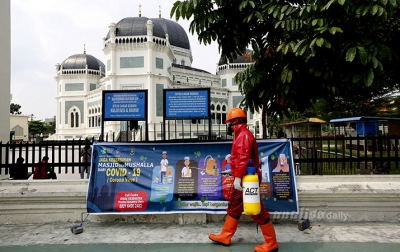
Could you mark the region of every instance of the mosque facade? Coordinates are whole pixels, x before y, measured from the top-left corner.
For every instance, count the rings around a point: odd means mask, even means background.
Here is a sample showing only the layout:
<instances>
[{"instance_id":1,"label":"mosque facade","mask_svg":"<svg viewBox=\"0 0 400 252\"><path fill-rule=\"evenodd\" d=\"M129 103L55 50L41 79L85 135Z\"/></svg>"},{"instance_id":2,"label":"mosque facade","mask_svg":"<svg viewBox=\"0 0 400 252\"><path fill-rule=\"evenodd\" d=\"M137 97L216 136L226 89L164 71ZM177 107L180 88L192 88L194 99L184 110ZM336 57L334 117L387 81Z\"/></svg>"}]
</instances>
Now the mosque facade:
<instances>
[{"instance_id":1,"label":"mosque facade","mask_svg":"<svg viewBox=\"0 0 400 252\"><path fill-rule=\"evenodd\" d=\"M227 64L219 63L215 74L191 67L193 61L193 57L187 33L178 23L161 17L155 18L144 17L140 16L124 18L117 23L110 23L107 35L103 39L103 46L104 62L85 52L70 56L61 63L56 64L56 73L55 80L57 84L56 99L56 133L48 139L53 140L59 140L93 138L98 138L104 129L105 137L122 138L123 132L128 141L143 139L144 130L147 126L149 140L163 140L163 90L178 88L210 88L211 127L208 127L209 120L178 120L168 121L168 139L193 138L207 135L209 128L215 138L226 136L225 122L229 108L238 107L243 97L238 90L238 85L234 81L234 76L249 65L248 57L240 56L233 62ZM102 130L102 96L103 90L147 90L148 96L147 123L139 121L105 121ZM259 115L248 114L249 129L261 137Z\"/></svg>"}]
</instances>

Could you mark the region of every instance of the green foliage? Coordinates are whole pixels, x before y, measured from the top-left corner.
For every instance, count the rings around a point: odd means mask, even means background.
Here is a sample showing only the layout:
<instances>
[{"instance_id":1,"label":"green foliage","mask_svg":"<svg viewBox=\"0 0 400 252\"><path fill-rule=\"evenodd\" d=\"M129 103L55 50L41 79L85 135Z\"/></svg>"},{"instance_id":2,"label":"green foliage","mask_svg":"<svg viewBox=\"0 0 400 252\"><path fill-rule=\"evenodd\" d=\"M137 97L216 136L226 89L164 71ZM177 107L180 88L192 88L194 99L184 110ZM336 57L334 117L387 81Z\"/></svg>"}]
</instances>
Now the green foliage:
<instances>
[{"instance_id":1,"label":"green foliage","mask_svg":"<svg viewBox=\"0 0 400 252\"><path fill-rule=\"evenodd\" d=\"M393 64L399 66L396 52L397 48L394 44L397 40L399 32L398 7L397 1L366 1L348 0L336 1L332 0L327 3L322 1L306 1L305 6L298 2L297 9L288 16L285 12L283 17L272 17L273 21L277 24L283 20L294 19L300 20L304 25L298 29L296 33L286 26L282 26L286 38L277 48L278 52L282 53L284 58L294 53L299 64L288 62L282 66L281 83L301 83L310 82L309 86L320 97L324 98L346 96L351 92L355 92L361 88L371 88L370 92L393 87L393 75L398 79L397 74L393 73ZM283 8L280 2L269 1L268 8L278 10ZM286 78L291 69L293 74L291 79ZM310 100L314 100L316 95L309 95ZM290 46L293 42L297 45L291 50Z\"/></svg>"},{"instance_id":2,"label":"green foliage","mask_svg":"<svg viewBox=\"0 0 400 252\"><path fill-rule=\"evenodd\" d=\"M50 122L50 123L45 125L45 132L48 133L54 134L56 131L56 126L55 122Z\"/></svg>"},{"instance_id":3,"label":"green foliage","mask_svg":"<svg viewBox=\"0 0 400 252\"><path fill-rule=\"evenodd\" d=\"M368 92L364 92L361 89L360 92L354 94L348 97L330 97L330 99L318 99L313 105L313 107L301 113L301 115L307 118L311 117L315 117L329 122L332 119L347 117L362 116L374 116L395 117L399 117L400 105L400 98L395 98L391 95L384 94L373 96Z\"/></svg>"},{"instance_id":4,"label":"green foliage","mask_svg":"<svg viewBox=\"0 0 400 252\"><path fill-rule=\"evenodd\" d=\"M399 0L340 0L320 1L232 0L228 1L186 0L176 2L171 11L171 18L174 14L176 19L191 19L190 31L198 34L199 42L207 44L217 40L222 62L229 62L246 53L246 48L251 47L252 51L250 57L253 64L235 76L235 82L239 84L239 89L243 96L242 106L251 112L262 110L262 115L268 114L282 118L289 115L290 111L304 112L310 109L318 99L324 99L328 104L339 103L369 104L374 99L399 88L400 76L398 70L400 66L398 41L400 41ZM267 126L263 119L263 129Z\"/></svg>"},{"instance_id":5,"label":"green foliage","mask_svg":"<svg viewBox=\"0 0 400 252\"><path fill-rule=\"evenodd\" d=\"M48 124L42 121L38 120L30 120L32 121L28 121L28 127L29 135L32 135L34 138L36 135L45 134L50 134L48 133L54 134L55 132L55 122L50 122L52 123Z\"/></svg>"},{"instance_id":6,"label":"green foliage","mask_svg":"<svg viewBox=\"0 0 400 252\"><path fill-rule=\"evenodd\" d=\"M10 114L14 115L18 115L22 113L19 111L21 107L19 104L17 104L11 103L10 106Z\"/></svg>"},{"instance_id":7,"label":"green foliage","mask_svg":"<svg viewBox=\"0 0 400 252\"><path fill-rule=\"evenodd\" d=\"M37 120L32 120L28 122L29 135L33 135L35 137L37 135L46 133L46 125L43 121Z\"/></svg>"}]
</instances>

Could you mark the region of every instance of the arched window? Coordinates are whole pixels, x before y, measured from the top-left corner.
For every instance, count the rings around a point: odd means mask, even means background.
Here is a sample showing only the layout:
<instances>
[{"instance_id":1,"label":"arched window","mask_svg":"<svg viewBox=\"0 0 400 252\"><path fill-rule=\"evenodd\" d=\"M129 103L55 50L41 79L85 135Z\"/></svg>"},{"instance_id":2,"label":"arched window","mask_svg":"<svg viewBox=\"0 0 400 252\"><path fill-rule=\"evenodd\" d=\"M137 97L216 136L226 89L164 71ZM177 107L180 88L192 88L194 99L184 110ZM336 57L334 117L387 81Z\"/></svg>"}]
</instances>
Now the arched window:
<instances>
[{"instance_id":1,"label":"arched window","mask_svg":"<svg viewBox=\"0 0 400 252\"><path fill-rule=\"evenodd\" d=\"M215 105L213 104L211 104L211 109L210 107L211 113L211 123L214 124L215 124L216 115L215 112Z\"/></svg>"},{"instance_id":2,"label":"arched window","mask_svg":"<svg viewBox=\"0 0 400 252\"><path fill-rule=\"evenodd\" d=\"M226 107L225 105L222 105L222 123L224 123L225 122L227 118Z\"/></svg>"},{"instance_id":3,"label":"arched window","mask_svg":"<svg viewBox=\"0 0 400 252\"><path fill-rule=\"evenodd\" d=\"M71 112L70 117L70 127L73 128L74 126L74 114L75 113Z\"/></svg>"},{"instance_id":4,"label":"arched window","mask_svg":"<svg viewBox=\"0 0 400 252\"><path fill-rule=\"evenodd\" d=\"M184 66L185 66L185 60L183 58L181 61L181 65Z\"/></svg>"},{"instance_id":5,"label":"arched window","mask_svg":"<svg viewBox=\"0 0 400 252\"><path fill-rule=\"evenodd\" d=\"M221 124L221 117L222 119L221 112L221 106L219 105L217 105L216 110L216 122L217 124Z\"/></svg>"},{"instance_id":6,"label":"arched window","mask_svg":"<svg viewBox=\"0 0 400 252\"><path fill-rule=\"evenodd\" d=\"M224 124L227 118L227 108L226 104L216 104L218 105L211 104L210 108L211 112L211 116L212 124Z\"/></svg>"},{"instance_id":7,"label":"arched window","mask_svg":"<svg viewBox=\"0 0 400 252\"><path fill-rule=\"evenodd\" d=\"M73 107L68 111L69 117L70 115L69 121L70 119L69 124L71 128L74 128L79 127L80 123L78 122L80 122L79 117L80 119L80 111L77 107Z\"/></svg>"},{"instance_id":8,"label":"arched window","mask_svg":"<svg viewBox=\"0 0 400 252\"><path fill-rule=\"evenodd\" d=\"M75 112L75 121L76 127L79 127L79 113L77 112Z\"/></svg>"}]
</instances>

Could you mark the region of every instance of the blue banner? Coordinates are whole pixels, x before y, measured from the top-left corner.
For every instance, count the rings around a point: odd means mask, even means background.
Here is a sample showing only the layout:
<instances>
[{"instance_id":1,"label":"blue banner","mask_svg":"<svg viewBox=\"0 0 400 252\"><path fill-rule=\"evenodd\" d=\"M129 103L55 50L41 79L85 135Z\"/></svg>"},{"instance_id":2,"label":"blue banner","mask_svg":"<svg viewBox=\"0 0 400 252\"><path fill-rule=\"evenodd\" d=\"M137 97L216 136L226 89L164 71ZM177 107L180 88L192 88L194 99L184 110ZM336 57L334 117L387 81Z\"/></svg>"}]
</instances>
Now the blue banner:
<instances>
[{"instance_id":1,"label":"blue banner","mask_svg":"<svg viewBox=\"0 0 400 252\"><path fill-rule=\"evenodd\" d=\"M211 143L165 143L98 143L93 145L92 163L87 198L87 213L122 213L126 214L145 213L225 213L227 208L229 195L234 178L220 173L229 167L229 163L225 158L231 151L231 142L215 142ZM260 193L265 206L270 213L298 213L298 200L294 172L293 160L290 140L285 139L257 140L262 172L262 180L260 186Z\"/></svg>"}]
</instances>

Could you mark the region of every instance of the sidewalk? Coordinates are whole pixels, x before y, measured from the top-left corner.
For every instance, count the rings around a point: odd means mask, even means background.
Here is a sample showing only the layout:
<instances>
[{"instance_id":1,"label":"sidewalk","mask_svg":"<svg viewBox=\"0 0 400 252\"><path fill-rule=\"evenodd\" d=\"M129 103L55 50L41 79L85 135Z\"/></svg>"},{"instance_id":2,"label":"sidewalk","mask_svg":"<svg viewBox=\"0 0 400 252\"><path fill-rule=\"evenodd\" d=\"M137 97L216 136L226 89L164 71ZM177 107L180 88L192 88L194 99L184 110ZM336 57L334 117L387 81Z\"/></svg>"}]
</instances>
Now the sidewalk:
<instances>
[{"instance_id":1,"label":"sidewalk","mask_svg":"<svg viewBox=\"0 0 400 252\"><path fill-rule=\"evenodd\" d=\"M70 232L71 227L80 223L57 223L14 225L0 225L0 251L7 251L105 251L144 251L148 252L156 251L253 251L254 246L263 242L261 230L256 228L254 223L248 222L240 223L237 232L232 240L230 248L215 244L208 239L208 233L219 233L222 223L210 223L206 225L146 224L142 224L115 222L90 222L90 215L89 222L85 222L83 226L84 232L76 235ZM400 251L400 225L396 223L311 223L311 228L304 231L297 230L297 223L292 221L274 222L277 235L280 246L279 251L347 251L363 252L376 251L382 251L389 252Z\"/></svg>"}]
</instances>

